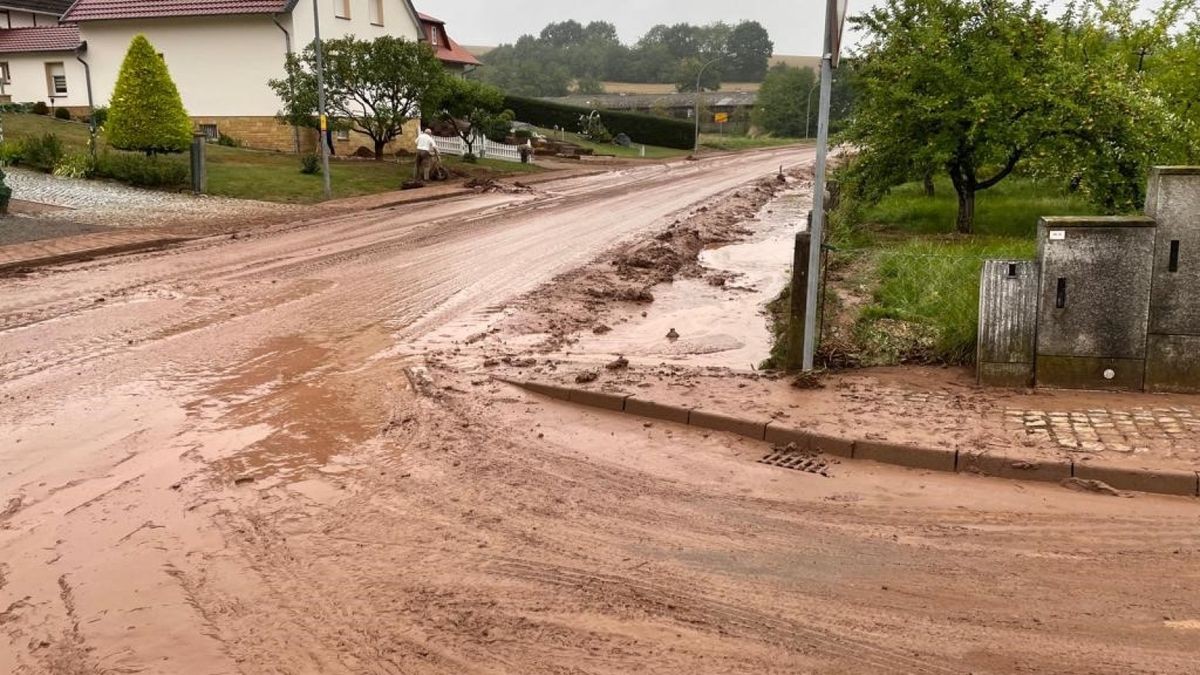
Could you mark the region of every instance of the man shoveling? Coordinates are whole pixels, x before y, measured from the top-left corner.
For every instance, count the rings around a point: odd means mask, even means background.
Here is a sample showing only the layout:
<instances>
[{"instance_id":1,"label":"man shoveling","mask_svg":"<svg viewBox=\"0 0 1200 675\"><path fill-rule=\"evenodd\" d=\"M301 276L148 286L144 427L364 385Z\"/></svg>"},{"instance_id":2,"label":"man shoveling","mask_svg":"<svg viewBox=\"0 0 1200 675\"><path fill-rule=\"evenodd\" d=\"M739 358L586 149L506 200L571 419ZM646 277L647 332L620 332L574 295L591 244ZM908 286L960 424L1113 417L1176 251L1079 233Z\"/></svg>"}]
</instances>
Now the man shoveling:
<instances>
[{"instance_id":1,"label":"man shoveling","mask_svg":"<svg viewBox=\"0 0 1200 675\"><path fill-rule=\"evenodd\" d=\"M440 154L433 138L431 129L425 129L417 137L417 157L415 171L415 178L421 181L428 182L430 178L430 173L435 163L435 157L440 160Z\"/></svg>"}]
</instances>

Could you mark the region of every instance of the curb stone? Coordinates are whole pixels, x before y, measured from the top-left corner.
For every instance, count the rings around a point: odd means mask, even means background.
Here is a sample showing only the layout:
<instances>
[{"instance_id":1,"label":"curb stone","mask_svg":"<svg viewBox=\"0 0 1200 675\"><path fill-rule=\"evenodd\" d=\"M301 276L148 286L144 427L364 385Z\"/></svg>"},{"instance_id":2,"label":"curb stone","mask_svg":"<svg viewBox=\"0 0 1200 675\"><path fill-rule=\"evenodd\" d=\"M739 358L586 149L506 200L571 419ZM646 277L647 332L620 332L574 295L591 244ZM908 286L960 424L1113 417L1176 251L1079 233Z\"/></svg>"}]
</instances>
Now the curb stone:
<instances>
[{"instance_id":1,"label":"curb stone","mask_svg":"<svg viewBox=\"0 0 1200 675\"><path fill-rule=\"evenodd\" d=\"M691 409L686 424L715 431L724 431L776 444L796 443L798 448L849 458L941 472L974 473L992 477L1028 481L1058 482L1070 478L1101 481L1117 489L1174 496L1200 497L1200 471L1179 471L1107 466L1064 460L1023 460L1019 458L964 454L950 449L910 446L880 441L848 439L811 433L803 430L784 427L775 422L767 422ZM682 414L690 409L653 402L630 395L612 394L502 378L495 379L538 394L582 405L683 424Z\"/></svg>"}]
</instances>

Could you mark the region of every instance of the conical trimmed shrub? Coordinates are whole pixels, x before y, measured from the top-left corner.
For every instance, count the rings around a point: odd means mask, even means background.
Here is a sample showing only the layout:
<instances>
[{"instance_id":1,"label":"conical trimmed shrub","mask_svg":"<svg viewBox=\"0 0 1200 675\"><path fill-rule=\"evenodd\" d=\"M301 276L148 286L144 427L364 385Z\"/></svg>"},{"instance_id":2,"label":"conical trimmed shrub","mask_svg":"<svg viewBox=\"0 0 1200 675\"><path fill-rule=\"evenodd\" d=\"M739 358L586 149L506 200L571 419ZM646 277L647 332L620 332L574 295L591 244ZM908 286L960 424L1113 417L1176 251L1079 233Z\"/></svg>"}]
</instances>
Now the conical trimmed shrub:
<instances>
[{"instance_id":1,"label":"conical trimmed shrub","mask_svg":"<svg viewBox=\"0 0 1200 675\"><path fill-rule=\"evenodd\" d=\"M163 59L144 35L139 34L133 38L121 68L109 109L107 132L109 144L118 149L144 152L148 154L184 152L191 144L192 124L182 103L181 97Z\"/></svg>"}]
</instances>

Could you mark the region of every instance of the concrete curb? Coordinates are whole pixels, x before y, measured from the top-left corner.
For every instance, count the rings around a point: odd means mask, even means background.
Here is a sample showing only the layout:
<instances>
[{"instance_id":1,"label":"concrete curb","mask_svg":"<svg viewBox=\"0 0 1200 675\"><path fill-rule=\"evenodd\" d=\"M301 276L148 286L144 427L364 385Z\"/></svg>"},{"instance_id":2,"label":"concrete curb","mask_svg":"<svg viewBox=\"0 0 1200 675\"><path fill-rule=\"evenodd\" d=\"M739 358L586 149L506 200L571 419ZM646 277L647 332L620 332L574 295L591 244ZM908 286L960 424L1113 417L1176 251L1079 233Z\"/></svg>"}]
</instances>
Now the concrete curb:
<instances>
[{"instance_id":1,"label":"concrete curb","mask_svg":"<svg viewBox=\"0 0 1200 675\"><path fill-rule=\"evenodd\" d=\"M584 406L733 434L778 445L796 444L797 448L841 457L923 470L951 473L972 473L990 477L1027 481L1058 482L1072 478L1100 481L1121 490L1176 496L1200 497L1200 471L1159 470L1130 467L1121 467L1069 460L1024 459L967 453L943 448L920 447L877 440L860 440L828 436L785 426L775 421L768 421L655 402L639 396L594 391L501 378L495 379L534 393Z\"/></svg>"},{"instance_id":2,"label":"concrete curb","mask_svg":"<svg viewBox=\"0 0 1200 675\"><path fill-rule=\"evenodd\" d=\"M160 249L177 244L195 240L200 237L166 237L124 244L77 250L68 252L0 263L0 275L18 270L30 270L43 267L87 260L98 258Z\"/></svg>"}]
</instances>

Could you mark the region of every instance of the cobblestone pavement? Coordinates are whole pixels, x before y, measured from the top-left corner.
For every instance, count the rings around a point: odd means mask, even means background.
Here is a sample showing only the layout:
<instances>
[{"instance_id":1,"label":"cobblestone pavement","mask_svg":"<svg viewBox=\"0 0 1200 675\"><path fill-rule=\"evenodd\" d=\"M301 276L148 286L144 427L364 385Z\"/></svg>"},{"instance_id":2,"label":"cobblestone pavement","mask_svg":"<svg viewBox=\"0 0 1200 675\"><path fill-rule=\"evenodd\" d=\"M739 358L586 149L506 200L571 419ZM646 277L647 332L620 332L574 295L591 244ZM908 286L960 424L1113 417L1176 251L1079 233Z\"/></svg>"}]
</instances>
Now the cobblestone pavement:
<instances>
[{"instance_id":1,"label":"cobblestone pavement","mask_svg":"<svg viewBox=\"0 0 1200 675\"><path fill-rule=\"evenodd\" d=\"M1163 451L1181 456L1198 457L1200 453L1196 438L1200 431L1200 419L1195 410L1183 407L1137 408L1127 410L1092 409L1063 412L1011 409L1006 411L1008 426L1043 440L1048 440L1064 450L1083 453L1115 452L1136 454Z\"/></svg>"},{"instance_id":2,"label":"cobblestone pavement","mask_svg":"<svg viewBox=\"0 0 1200 675\"><path fill-rule=\"evenodd\" d=\"M199 220L218 223L300 212L303 207L257 201L201 196L136 188L109 182L63 178L16 168L6 169L7 181L13 190L13 198L66 207L73 210L54 214L57 219L73 219L113 227L153 227L194 223Z\"/></svg>"}]
</instances>

